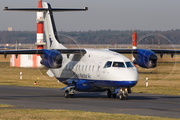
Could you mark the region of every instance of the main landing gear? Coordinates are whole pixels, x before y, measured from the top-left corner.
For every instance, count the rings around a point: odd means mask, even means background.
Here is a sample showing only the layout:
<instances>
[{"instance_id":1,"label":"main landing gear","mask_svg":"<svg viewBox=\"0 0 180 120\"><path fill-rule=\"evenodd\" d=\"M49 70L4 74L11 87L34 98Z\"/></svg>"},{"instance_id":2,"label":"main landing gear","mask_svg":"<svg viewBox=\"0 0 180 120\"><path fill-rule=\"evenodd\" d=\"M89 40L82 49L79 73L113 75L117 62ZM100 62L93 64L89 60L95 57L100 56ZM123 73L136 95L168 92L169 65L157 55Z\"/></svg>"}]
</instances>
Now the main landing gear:
<instances>
[{"instance_id":1,"label":"main landing gear","mask_svg":"<svg viewBox=\"0 0 180 120\"><path fill-rule=\"evenodd\" d=\"M107 97L110 98L111 98L111 96L114 98L116 98L116 95L115 90L111 89L111 90L108 89L107 93Z\"/></svg>"},{"instance_id":2,"label":"main landing gear","mask_svg":"<svg viewBox=\"0 0 180 120\"><path fill-rule=\"evenodd\" d=\"M71 86L69 87L65 90L64 97L66 98L70 98L68 97L73 98L74 98L74 96L75 86Z\"/></svg>"}]
</instances>

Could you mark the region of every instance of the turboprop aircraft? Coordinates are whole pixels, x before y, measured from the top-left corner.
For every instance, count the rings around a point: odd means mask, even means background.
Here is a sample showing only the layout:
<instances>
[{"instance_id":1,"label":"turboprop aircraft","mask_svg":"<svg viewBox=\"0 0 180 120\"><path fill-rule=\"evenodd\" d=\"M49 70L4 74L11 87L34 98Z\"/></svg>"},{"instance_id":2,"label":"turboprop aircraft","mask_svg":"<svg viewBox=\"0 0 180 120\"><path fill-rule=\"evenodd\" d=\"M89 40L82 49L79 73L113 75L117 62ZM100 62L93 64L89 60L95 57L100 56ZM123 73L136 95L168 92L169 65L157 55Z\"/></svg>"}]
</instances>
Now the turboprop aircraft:
<instances>
[{"instance_id":1,"label":"turboprop aircraft","mask_svg":"<svg viewBox=\"0 0 180 120\"><path fill-rule=\"evenodd\" d=\"M121 54L126 53L133 54L135 59L134 62L140 66L146 68L151 68L156 66L157 57L155 53L163 54L168 53L172 55L172 56L177 53L180 53L180 51L176 50L165 50L133 49L88 49L68 49L62 45L58 37L54 20L53 15L53 11L57 12L58 11L85 11L89 9L86 7L82 9L56 8L51 8L51 5L49 3L43 2L43 8L11 8L5 7L4 10L7 11L13 10L11 11L43 11L44 13L45 34L46 34L47 49L22 50L6 50L0 51L0 54L4 54L5 58L9 54L16 54L17 58L19 54L40 54L42 59L41 64L45 66L49 69L47 73L50 77L54 76L61 82L67 85L67 87L63 88L65 98L74 97L75 91L92 92L107 91L107 96L108 98L112 97L116 98L116 95L119 95L120 100L128 100L128 93L131 93L131 88L137 84L138 80L138 72L131 60Z\"/></svg>"}]
</instances>

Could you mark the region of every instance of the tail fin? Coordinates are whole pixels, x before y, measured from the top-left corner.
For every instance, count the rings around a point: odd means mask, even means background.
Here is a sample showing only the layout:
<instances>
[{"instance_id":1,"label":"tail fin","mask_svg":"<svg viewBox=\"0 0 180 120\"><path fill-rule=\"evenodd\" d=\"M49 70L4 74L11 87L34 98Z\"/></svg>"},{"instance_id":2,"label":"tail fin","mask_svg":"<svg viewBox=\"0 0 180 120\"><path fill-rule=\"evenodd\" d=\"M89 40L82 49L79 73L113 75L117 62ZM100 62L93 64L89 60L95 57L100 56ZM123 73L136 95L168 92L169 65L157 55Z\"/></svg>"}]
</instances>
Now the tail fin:
<instances>
[{"instance_id":1,"label":"tail fin","mask_svg":"<svg viewBox=\"0 0 180 120\"><path fill-rule=\"evenodd\" d=\"M24 11L37 12L41 12L43 11L45 15L44 16L45 33L46 35L47 49L65 49L65 48L61 43L57 35L57 32L54 19L53 14L53 10L54 12L71 11L85 11L89 9L86 7L82 9L74 8L76 9L70 8L71 9L67 8L51 8L51 5L49 3L43 2L43 8L10 8L6 7L5 6L4 11Z\"/></svg>"},{"instance_id":2,"label":"tail fin","mask_svg":"<svg viewBox=\"0 0 180 120\"><path fill-rule=\"evenodd\" d=\"M54 19L52 9L50 4L45 2L43 2L43 8L48 9L48 11L45 11L44 14L45 14L44 17L44 23L46 38L47 45L47 49L65 49L65 48L61 43L58 37L56 28Z\"/></svg>"}]
</instances>

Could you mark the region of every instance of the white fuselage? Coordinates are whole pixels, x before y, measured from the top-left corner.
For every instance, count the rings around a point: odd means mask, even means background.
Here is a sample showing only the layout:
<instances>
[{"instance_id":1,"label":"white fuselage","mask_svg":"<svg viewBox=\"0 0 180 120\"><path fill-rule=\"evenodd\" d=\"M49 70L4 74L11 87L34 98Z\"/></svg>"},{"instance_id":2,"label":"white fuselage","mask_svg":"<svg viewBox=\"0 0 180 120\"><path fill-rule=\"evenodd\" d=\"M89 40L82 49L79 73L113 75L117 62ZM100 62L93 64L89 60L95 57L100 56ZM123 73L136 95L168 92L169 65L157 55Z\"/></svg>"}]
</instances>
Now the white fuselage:
<instances>
[{"instance_id":1,"label":"white fuselage","mask_svg":"<svg viewBox=\"0 0 180 120\"><path fill-rule=\"evenodd\" d=\"M130 60L126 57L121 54L112 51L106 50L105 50L85 49L87 53L85 54L80 54L70 55L68 59L66 55L63 55L63 60L62 67L59 69L51 69L56 78L62 82L66 84L68 84L68 80L73 80L71 79L78 80L83 80L99 82L97 83L101 86L96 86L98 87L102 87L106 88L106 84L101 84L107 81L111 81L111 83L116 82L118 83L115 83L120 85L116 85L112 84L112 86L107 83L107 88L110 87L115 88L119 87L123 87L122 84L125 84L125 87L130 86L132 82L137 84L138 78L138 74L137 70L135 66L128 67L125 62L130 62ZM113 62L117 62L124 63L124 67L113 67ZM105 68L105 64L109 61L110 61L111 65Z\"/></svg>"}]
</instances>

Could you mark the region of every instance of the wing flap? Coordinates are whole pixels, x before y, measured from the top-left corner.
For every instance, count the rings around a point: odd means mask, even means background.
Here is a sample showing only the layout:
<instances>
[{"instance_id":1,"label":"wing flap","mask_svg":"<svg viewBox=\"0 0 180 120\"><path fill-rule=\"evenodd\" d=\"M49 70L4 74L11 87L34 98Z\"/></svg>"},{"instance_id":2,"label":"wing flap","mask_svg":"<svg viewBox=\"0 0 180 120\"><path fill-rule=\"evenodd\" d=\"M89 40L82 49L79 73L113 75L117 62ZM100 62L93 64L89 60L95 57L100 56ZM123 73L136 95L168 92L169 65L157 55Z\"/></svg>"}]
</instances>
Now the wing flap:
<instances>
[{"instance_id":1,"label":"wing flap","mask_svg":"<svg viewBox=\"0 0 180 120\"><path fill-rule=\"evenodd\" d=\"M133 54L134 53L135 54L139 51L136 49L110 49L108 50L112 51L123 54Z\"/></svg>"},{"instance_id":2,"label":"wing flap","mask_svg":"<svg viewBox=\"0 0 180 120\"><path fill-rule=\"evenodd\" d=\"M55 49L58 51L62 54L85 54L86 52L86 50L84 49Z\"/></svg>"},{"instance_id":3,"label":"wing flap","mask_svg":"<svg viewBox=\"0 0 180 120\"><path fill-rule=\"evenodd\" d=\"M180 50L173 50L159 49L147 49L150 50L157 54L180 54ZM135 53L135 54L139 52L137 51L141 49L110 49L108 50L112 51L123 54L131 54Z\"/></svg>"},{"instance_id":4,"label":"wing flap","mask_svg":"<svg viewBox=\"0 0 180 120\"><path fill-rule=\"evenodd\" d=\"M173 50L159 49L151 49L154 53L161 54L180 54L180 50Z\"/></svg>"}]
</instances>

